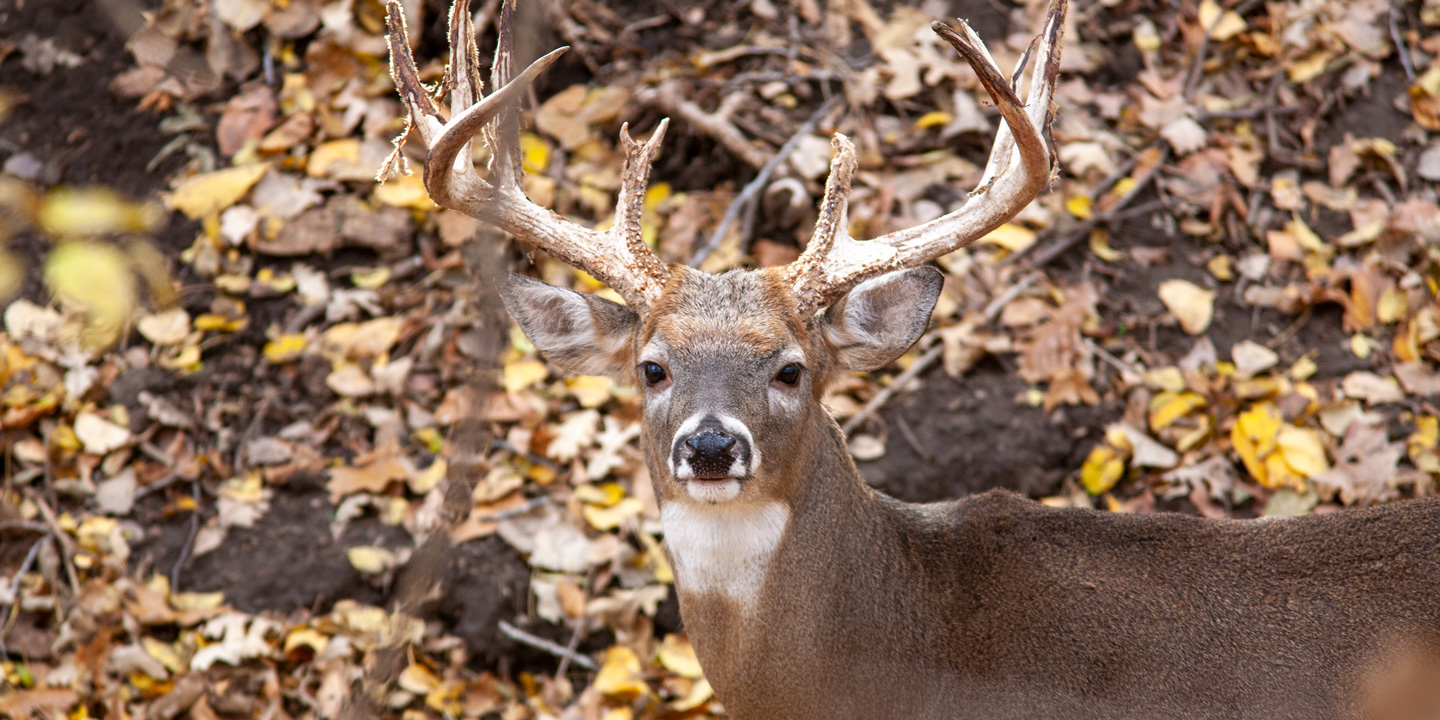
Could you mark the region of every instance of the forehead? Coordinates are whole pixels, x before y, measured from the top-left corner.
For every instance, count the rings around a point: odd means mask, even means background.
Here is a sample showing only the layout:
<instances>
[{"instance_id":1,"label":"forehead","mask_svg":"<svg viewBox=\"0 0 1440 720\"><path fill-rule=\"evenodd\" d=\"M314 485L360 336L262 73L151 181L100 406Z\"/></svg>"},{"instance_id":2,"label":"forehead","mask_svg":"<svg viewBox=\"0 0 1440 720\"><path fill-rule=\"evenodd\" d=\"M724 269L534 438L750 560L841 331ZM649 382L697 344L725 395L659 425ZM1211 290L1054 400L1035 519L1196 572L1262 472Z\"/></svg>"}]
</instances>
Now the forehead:
<instances>
[{"instance_id":1,"label":"forehead","mask_svg":"<svg viewBox=\"0 0 1440 720\"><path fill-rule=\"evenodd\" d=\"M735 270L718 276L687 269L675 271L662 297L654 307L646 329L645 343L660 340L673 352L684 354L705 354L718 351L770 354L802 342L807 332L795 309L796 304L788 290L776 274L763 271Z\"/></svg>"}]
</instances>

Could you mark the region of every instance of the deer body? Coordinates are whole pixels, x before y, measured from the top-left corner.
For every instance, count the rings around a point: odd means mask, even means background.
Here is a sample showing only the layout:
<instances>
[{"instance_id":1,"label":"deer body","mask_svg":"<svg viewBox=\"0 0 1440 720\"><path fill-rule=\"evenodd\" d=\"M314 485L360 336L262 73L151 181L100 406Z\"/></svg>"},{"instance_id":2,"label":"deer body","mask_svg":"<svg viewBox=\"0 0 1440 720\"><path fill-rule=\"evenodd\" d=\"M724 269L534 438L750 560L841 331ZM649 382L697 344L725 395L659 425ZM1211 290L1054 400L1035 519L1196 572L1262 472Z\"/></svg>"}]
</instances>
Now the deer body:
<instances>
[{"instance_id":1,"label":"deer body","mask_svg":"<svg viewBox=\"0 0 1440 720\"><path fill-rule=\"evenodd\" d=\"M675 573L682 618L717 696L738 720L869 718L1077 719L1222 718L1333 720L1434 720L1440 717L1440 500L1299 519L1220 522L1171 515L1133 516L1050 509L1001 492L936 505L907 505L865 486L821 400L839 372L884 367L917 341L927 326L944 277L927 263L985 235L1015 215L1045 189L1053 159L1044 136L1058 73L1066 0L1052 0L1024 102L969 27L932 26L971 66L1004 119L977 191L954 213L866 242L849 237L846 205L858 158L850 141L838 133L816 228L803 254L790 266L712 274L661 263L643 242L639 219L649 167L668 126L663 120L643 145L620 133L627 156L611 228L601 232L575 225L523 196L516 99L559 50L511 77L510 1L503 6L490 95L480 100L473 29L464 1L452 8L448 121L418 77L398 0L388 0L392 76L426 150L425 185L437 204L480 218L588 272L622 295L625 305L516 276L502 294L517 323L552 362L572 372L610 375L644 389L642 441ZM483 128L493 156L485 179L467 159L471 138ZM387 170L404 166L399 144Z\"/></svg>"},{"instance_id":2,"label":"deer body","mask_svg":"<svg viewBox=\"0 0 1440 720\"><path fill-rule=\"evenodd\" d=\"M1440 500L1423 500L1326 516L1255 521L1212 521L1171 514L1141 516L1052 509L1000 490L948 503L911 506L869 490L845 457L835 455L813 493L797 498L785 533L772 556L756 609L748 613L724 593L692 591L676 576L683 618L709 679L735 718L965 718L969 719L1230 718L1318 720L1381 717L1440 718L1440 706L1423 694L1440 654ZM1398 694L1412 715L1379 714L1372 704ZM1386 678L1426 670L1417 687L1386 688ZM833 447L843 451L838 430L831 428Z\"/></svg>"}]
</instances>

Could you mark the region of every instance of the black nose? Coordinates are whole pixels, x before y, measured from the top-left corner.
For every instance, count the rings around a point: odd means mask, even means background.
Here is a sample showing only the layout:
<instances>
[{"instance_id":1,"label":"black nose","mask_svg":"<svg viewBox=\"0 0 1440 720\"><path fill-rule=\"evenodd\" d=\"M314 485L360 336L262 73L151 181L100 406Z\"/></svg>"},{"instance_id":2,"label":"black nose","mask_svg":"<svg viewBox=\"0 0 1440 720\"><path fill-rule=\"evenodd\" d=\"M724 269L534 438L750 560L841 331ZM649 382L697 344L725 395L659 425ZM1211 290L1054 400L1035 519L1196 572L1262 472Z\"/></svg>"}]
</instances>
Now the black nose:
<instances>
[{"instance_id":1,"label":"black nose","mask_svg":"<svg viewBox=\"0 0 1440 720\"><path fill-rule=\"evenodd\" d=\"M736 443L735 439L727 434L713 429L705 429L685 440L685 445L694 451L696 459L707 458L713 458L726 454Z\"/></svg>"}]
</instances>

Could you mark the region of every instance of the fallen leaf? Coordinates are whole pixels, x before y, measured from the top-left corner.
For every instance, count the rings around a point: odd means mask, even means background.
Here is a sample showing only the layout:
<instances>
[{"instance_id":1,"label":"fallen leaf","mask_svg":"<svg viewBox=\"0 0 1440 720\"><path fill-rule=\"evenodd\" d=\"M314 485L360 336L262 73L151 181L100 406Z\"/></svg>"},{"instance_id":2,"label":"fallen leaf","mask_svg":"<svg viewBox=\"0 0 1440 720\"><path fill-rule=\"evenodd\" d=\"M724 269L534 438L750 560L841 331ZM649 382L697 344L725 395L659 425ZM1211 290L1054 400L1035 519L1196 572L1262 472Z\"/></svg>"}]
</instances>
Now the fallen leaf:
<instances>
[{"instance_id":1,"label":"fallen leaf","mask_svg":"<svg viewBox=\"0 0 1440 720\"><path fill-rule=\"evenodd\" d=\"M662 666L683 677L694 679L698 679L703 676L703 672L693 647L685 636L676 634L669 634L663 639L658 650L658 658Z\"/></svg>"},{"instance_id":2,"label":"fallen leaf","mask_svg":"<svg viewBox=\"0 0 1440 720\"><path fill-rule=\"evenodd\" d=\"M244 197L269 168L269 164L259 163L199 174L185 179L176 185L173 191L164 195L167 205L194 220L214 215L231 206Z\"/></svg>"},{"instance_id":3,"label":"fallen leaf","mask_svg":"<svg viewBox=\"0 0 1440 720\"><path fill-rule=\"evenodd\" d=\"M1158 295L1167 308L1176 318L1185 332L1191 335L1199 335L1208 328L1212 319L1216 294L1184 280L1172 279L1161 283L1158 290Z\"/></svg>"},{"instance_id":4,"label":"fallen leaf","mask_svg":"<svg viewBox=\"0 0 1440 720\"><path fill-rule=\"evenodd\" d=\"M639 659L629 648L622 645L616 645L607 650L600 669L595 678L593 685L594 689L601 694L627 702L637 697L647 697L652 694L649 687L643 680L643 670Z\"/></svg>"},{"instance_id":5,"label":"fallen leaf","mask_svg":"<svg viewBox=\"0 0 1440 720\"><path fill-rule=\"evenodd\" d=\"M354 546L347 549L347 558L352 567L362 573L370 575L379 575L389 570L395 566L397 559L394 553L386 549L374 546Z\"/></svg>"},{"instance_id":6,"label":"fallen leaf","mask_svg":"<svg viewBox=\"0 0 1440 720\"><path fill-rule=\"evenodd\" d=\"M129 430L101 417L93 412L83 411L76 418L74 426L75 435L84 447L85 452L97 455L104 455L123 446L131 440L131 434Z\"/></svg>"},{"instance_id":7,"label":"fallen leaf","mask_svg":"<svg viewBox=\"0 0 1440 720\"><path fill-rule=\"evenodd\" d=\"M1092 495L1098 495L1112 489L1124 473L1124 461L1115 449L1104 444L1097 444L1091 451L1082 465L1080 472L1081 485Z\"/></svg>"}]
</instances>

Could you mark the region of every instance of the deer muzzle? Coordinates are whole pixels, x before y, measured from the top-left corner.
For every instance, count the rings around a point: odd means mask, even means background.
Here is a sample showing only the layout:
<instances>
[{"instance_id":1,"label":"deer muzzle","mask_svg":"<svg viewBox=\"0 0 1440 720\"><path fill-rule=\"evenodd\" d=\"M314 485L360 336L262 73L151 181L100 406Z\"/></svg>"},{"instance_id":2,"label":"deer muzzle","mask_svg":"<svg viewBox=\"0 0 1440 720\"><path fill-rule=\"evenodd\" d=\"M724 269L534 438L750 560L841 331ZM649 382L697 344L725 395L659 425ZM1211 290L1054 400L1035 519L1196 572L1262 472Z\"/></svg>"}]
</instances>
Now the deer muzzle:
<instances>
[{"instance_id":1,"label":"deer muzzle","mask_svg":"<svg viewBox=\"0 0 1440 720\"><path fill-rule=\"evenodd\" d=\"M743 480L752 474L753 449L748 429L736 419L707 415L684 423L675 438L671 459L674 478L684 481L710 481Z\"/></svg>"}]
</instances>

